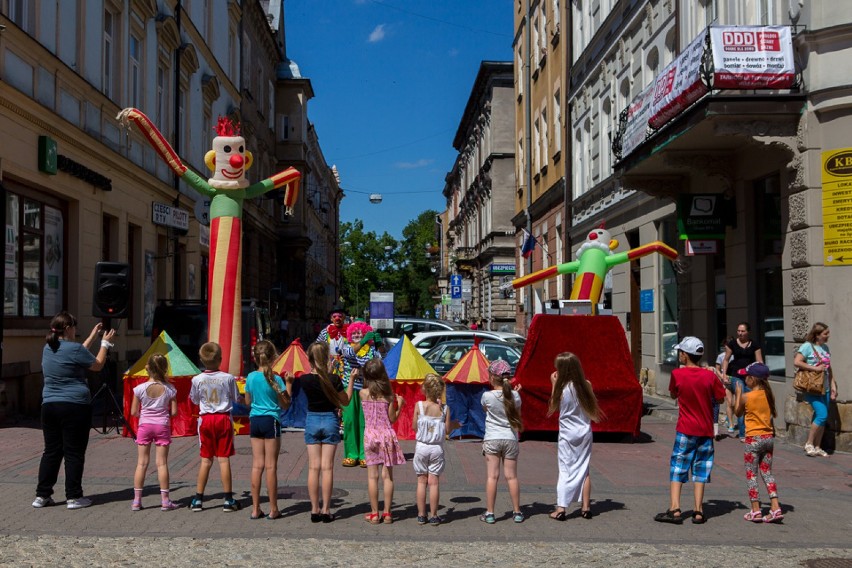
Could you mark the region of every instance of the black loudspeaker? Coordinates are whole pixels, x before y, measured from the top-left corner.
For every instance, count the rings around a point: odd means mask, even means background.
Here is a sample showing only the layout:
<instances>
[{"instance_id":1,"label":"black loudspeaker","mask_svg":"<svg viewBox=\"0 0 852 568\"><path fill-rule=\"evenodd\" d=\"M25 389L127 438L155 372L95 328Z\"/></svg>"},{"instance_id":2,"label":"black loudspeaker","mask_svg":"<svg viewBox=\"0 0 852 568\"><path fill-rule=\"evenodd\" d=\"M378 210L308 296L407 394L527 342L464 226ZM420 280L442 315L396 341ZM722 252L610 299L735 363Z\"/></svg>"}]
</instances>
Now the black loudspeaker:
<instances>
[{"instance_id":1,"label":"black loudspeaker","mask_svg":"<svg viewBox=\"0 0 852 568\"><path fill-rule=\"evenodd\" d=\"M127 318L130 306L130 265L123 263L102 261L97 263L93 288L93 316L105 318Z\"/></svg>"}]
</instances>

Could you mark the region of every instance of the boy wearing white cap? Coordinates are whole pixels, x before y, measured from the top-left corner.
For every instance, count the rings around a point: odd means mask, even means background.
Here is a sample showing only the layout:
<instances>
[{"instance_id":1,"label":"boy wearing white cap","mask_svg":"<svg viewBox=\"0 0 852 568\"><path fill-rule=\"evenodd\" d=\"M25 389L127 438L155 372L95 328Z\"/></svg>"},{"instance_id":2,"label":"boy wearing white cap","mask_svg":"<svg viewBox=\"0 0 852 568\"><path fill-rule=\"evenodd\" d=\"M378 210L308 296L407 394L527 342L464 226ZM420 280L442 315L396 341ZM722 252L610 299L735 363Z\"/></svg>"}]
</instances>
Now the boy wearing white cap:
<instances>
[{"instance_id":1,"label":"boy wearing white cap","mask_svg":"<svg viewBox=\"0 0 852 568\"><path fill-rule=\"evenodd\" d=\"M669 388L671 397L677 400L679 409L675 440L670 462L670 509L655 516L655 521L682 525L684 518L679 507L682 486L687 480L690 469L694 486L694 509L691 522L702 525L706 520L703 509L704 484L709 482L714 459L713 432L713 400L720 402L725 398L724 388L711 370L698 366L705 350L703 343L696 337L688 336L676 345L680 367L672 371Z\"/></svg>"}]
</instances>

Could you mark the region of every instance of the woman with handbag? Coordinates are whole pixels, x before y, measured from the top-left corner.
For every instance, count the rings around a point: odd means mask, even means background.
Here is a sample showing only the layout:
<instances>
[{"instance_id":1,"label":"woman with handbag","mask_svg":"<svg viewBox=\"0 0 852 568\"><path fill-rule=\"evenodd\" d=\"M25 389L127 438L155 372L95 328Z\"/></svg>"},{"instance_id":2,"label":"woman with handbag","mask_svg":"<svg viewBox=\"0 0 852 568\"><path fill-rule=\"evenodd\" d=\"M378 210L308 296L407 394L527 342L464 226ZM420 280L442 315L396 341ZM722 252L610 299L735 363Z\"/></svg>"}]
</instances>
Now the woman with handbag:
<instances>
[{"instance_id":1,"label":"woman with handbag","mask_svg":"<svg viewBox=\"0 0 852 568\"><path fill-rule=\"evenodd\" d=\"M804 450L809 457L827 457L828 455L820 446L828 416L830 401L836 399L837 395L836 383L830 368L830 353L827 343L830 333L828 326L820 322L815 322L807 335L805 343L801 345L794 358L794 365L797 370L822 372L824 377L823 394L803 393L803 399L813 407L814 415Z\"/></svg>"}]
</instances>

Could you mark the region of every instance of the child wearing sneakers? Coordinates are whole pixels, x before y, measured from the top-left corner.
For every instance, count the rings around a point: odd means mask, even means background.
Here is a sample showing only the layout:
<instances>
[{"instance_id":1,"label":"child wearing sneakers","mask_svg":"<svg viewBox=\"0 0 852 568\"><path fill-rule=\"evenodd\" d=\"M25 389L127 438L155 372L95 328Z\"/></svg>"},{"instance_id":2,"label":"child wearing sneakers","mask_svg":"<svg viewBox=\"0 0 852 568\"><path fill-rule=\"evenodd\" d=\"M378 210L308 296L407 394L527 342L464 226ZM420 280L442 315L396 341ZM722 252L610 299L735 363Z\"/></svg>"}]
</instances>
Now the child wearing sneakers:
<instances>
[{"instance_id":1,"label":"child wearing sneakers","mask_svg":"<svg viewBox=\"0 0 852 568\"><path fill-rule=\"evenodd\" d=\"M418 512L417 520L420 525L428 523L433 526L441 524L444 520L438 516L439 502L439 487L440 477L445 465L443 444L447 433L451 430L452 424L449 408L441 403L444 390L444 383L438 375L431 373L426 375L422 387L426 400L418 402L415 408L412 427L416 433L416 442L413 465L417 480L416 500ZM430 517L426 517L426 500L427 486L429 490Z\"/></svg>"},{"instance_id":2,"label":"child wearing sneakers","mask_svg":"<svg viewBox=\"0 0 852 568\"><path fill-rule=\"evenodd\" d=\"M190 391L190 400L199 406L199 419L198 428L201 462L198 475L196 494L191 503L191 511L202 511L203 496L214 457L218 460L225 498L223 508L224 512L232 512L241 509L239 502L233 498L230 456L235 455L233 424L231 416L232 406L237 397L236 381L233 375L218 370L222 359L221 347L216 342L208 342L200 347L199 357L206 370L193 378Z\"/></svg>"},{"instance_id":3,"label":"child wearing sneakers","mask_svg":"<svg viewBox=\"0 0 852 568\"><path fill-rule=\"evenodd\" d=\"M678 401L678 417L675 440L670 462L670 506L668 510L655 516L654 520L659 522L681 524L684 520L680 507L681 486L688 480L688 474L691 469L694 488L694 507L692 523L701 524L707 521L703 511L704 484L709 482L714 458L714 434L712 422L713 403L724 400L724 387L711 370L698 366L705 350L703 343L696 337L688 336L675 346L679 362L682 366L672 371L669 388L671 397Z\"/></svg>"},{"instance_id":4,"label":"child wearing sneakers","mask_svg":"<svg viewBox=\"0 0 852 568\"><path fill-rule=\"evenodd\" d=\"M156 461L161 498L161 510L166 511L176 510L180 506L170 500L169 485L168 455L171 442L171 418L177 414L176 388L167 382L168 361L164 355L157 353L150 356L145 367L149 377L147 381L136 386L133 390L133 398L131 406L131 415L140 417L136 440L138 451L138 458L134 478L134 498L131 505L131 511L139 511L143 508L141 501L145 479L150 459L150 450L152 443L156 446Z\"/></svg>"},{"instance_id":5,"label":"child wearing sneakers","mask_svg":"<svg viewBox=\"0 0 852 568\"><path fill-rule=\"evenodd\" d=\"M520 510L520 487L517 475L517 462L519 454L518 434L523 430L521 415L521 396L511 387L511 368L507 362L498 358L488 366L491 390L484 392L481 397L481 404L486 415L482 452L486 460L486 512L479 516L480 521L490 524L496 523L494 511L501 464L508 487L513 509L512 518L515 523L522 523L526 518Z\"/></svg>"}]
</instances>

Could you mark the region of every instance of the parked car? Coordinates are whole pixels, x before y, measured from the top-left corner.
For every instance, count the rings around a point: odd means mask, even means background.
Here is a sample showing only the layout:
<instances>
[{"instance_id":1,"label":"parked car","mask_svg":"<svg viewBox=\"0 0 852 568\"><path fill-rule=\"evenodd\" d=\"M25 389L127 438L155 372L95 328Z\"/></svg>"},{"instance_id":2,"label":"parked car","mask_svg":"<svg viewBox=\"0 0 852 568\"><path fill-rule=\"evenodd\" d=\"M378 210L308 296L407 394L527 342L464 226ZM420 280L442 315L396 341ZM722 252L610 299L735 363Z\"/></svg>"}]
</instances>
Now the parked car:
<instances>
[{"instance_id":1,"label":"parked car","mask_svg":"<svg viewBox=\"0 0 852 568\"><path fill-rule=\"evenodd\" d=\"M439 375L444 375L473 347L473 338L468 339L456 339L443 342L428 351L424 357ZM501 358L509 364L513 374L521 355L521 350L510 343L497 341L481 341L478 348L490 362Z\"/></svg>"},{"instance_id":2,"label":"parked car","mask_svg":"<svg viewBox=\"0 0 852 568\"><path fill-rule=\"evenodd\" d=\"M208 306L206 301L196 300L161 300L155 309L152 328L152 342L158 337L161 331L165 330L187 357L202 370L199 358L199 347L208 340ZM245 299L242 304L242 376L256 368L252 355L252 349L257 342L271 337L271 327L269 311L255 300Z\"/></svg>"},{"instance_id":3,"label":"parked car","mask_svg":"<svg viewBox=\"0 0 852 568\"><path fill-rule=\"evenodd\" d=\"M459 330L463 331L468 329L465 325L455 322L444 320L403 317L396 317L394 320L394 325L393 329L379 330L388 346L391 347L404 335L413 338L414 334L429 331L436 331Z\"/></svg>"},{"instance_id":4,"label":"parked car","mask_svg":"<svg viewBox=\"0 0 852 568\"><path fill-rule=\"evenodd\" d=\"M772 375L781 376L785 376L786 372L786 367L784 343L784 332L782 328L766 332L764 338L763 350L764 360Z\"/></svg>"},{"instance_id":5,"label":"parked car","mask_svg":"<svg viewBox=\"0 0 852 568\"><path fill-rule=\"evenodd\" d=\"M435 331L416 333L411 340L413 345L421 353L425 353L437 345L446 341L457 339L471 339L474 337L479 337L483 339L508 342L514 344L519 350L523 350L523 345L526 339L522 336L514 333L483 330L445 330L443 331Z\"/></svg>"}]
</instances>

